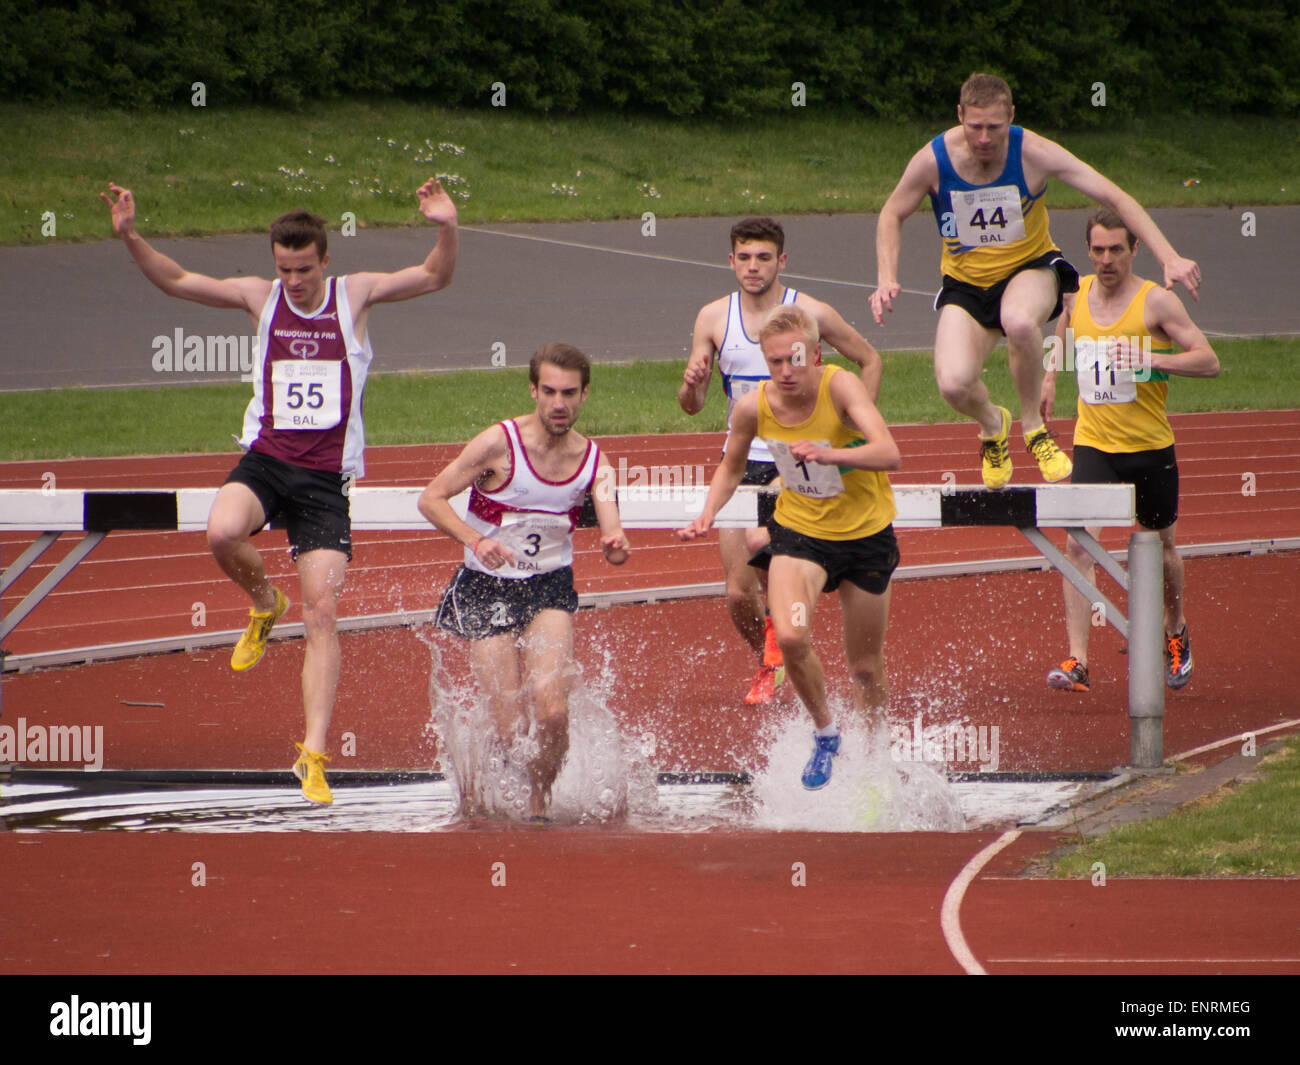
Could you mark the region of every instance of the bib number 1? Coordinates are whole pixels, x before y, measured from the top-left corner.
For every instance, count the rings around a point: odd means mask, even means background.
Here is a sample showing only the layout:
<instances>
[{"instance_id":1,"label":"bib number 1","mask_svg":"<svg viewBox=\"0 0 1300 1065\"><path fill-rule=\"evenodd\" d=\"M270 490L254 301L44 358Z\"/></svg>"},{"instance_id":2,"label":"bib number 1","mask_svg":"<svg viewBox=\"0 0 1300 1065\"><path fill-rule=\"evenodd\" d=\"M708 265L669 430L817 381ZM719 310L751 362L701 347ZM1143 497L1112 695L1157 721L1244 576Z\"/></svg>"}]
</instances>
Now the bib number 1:
<instances>
[{"instance_id":1,"label":"bib number 1","mask_svg":"<svg viewBox=\"0 0 1300 1065\"><path fill-rule=\"evenodd\" d=\"M843 492L844 486L840 472L836 466L798 460L793 456L787 443L765 439L781 476L783 487L800 495L812 498L830 498ZM821 446L829 446L829 441L818 441Z\"/></svg>"}]
</instances>

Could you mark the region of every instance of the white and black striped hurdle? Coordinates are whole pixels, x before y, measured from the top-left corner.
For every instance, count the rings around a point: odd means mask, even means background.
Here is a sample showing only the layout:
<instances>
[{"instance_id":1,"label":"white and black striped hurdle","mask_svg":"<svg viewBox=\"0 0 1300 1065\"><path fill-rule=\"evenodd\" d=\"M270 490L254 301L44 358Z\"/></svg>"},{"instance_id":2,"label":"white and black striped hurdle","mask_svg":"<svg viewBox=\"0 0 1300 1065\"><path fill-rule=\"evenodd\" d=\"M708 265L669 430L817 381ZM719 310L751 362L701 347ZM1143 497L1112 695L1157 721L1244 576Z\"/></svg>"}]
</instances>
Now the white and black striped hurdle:
<instances>
[{"instance_id":1,"label":"white and black striped hurdle","mask_svg":"<svg viewBox=\"0 0 1300 1065\"><path fill-rule=\"evenodd\" d=\"M1133 487L1126 485L1049 485L991 490L950 486L894 485L897 529L916 529L967 526L1009 526L1018 528L1034 547L1092 603L1101 603L1107 620L1128 640L1132 766L1151 769L1161 766L1164 695L1162 655L1163 567L1159 535L1134 531L1130 539L1127 571L1086 532L1086 527L1132 527L1135 521ZM0 593L11 584L63 533L82 533L83 538L7 616L0 616L0 668L4 663L3 641L111 530L204 531L216 488L155 491L0 489L0 531L37 532L34 542L0 574ZM618 502L623 526L629 529L676 529L689 523L701 511L708 486L657 485L619 487ZM360 531L429 530L429 525L416 509L422 487L354 488L350 497L353 528ZM1127 591L1131 617L1127 617L1075 568L1041 530L1051 528L1067 529L1107 573ZM742 486L717 516L716 528L743 528L758 525L758 488ZM594 512L589 503L580 525L595 525ZM467 492L453 501L463 515Z\"/></svg>"}]
</instances>

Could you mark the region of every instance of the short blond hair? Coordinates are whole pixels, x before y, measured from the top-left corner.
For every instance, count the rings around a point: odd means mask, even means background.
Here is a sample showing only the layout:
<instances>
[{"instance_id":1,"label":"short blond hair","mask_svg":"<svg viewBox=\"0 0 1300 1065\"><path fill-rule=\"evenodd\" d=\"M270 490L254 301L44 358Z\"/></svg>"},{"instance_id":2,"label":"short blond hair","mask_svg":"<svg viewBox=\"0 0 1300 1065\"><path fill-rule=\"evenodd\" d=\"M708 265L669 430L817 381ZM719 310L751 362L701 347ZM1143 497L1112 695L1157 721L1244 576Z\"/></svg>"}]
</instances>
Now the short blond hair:
<instances>
[{"instance_id":1,"label":"short blond hair","mask_svg":"<svg viewBox=\"0 0 1300 1065\"><path fill-rule=\"evenodd\" d=\"M985 108L994 106L999 103L1005 103L1009 113L1013 108L1012 92L1007 82L997 76L983 73L973 73L961 87L959 99L960 106L964 108L969 107Z\"/></svg>"},{"instance_id":2,"label":"short blond hair","mask_svg":"<svg viewBox=\"0 0 1300 1065\"><path fill-rule=\"evenodd\" d=\"M760 348L771 337L790 332L796 332L801 335L810 351L816 348L820 341L819 327L814 317L797 304L782 304L774 308L764 321L759 334Z\"/></svg>"}]
</instances>

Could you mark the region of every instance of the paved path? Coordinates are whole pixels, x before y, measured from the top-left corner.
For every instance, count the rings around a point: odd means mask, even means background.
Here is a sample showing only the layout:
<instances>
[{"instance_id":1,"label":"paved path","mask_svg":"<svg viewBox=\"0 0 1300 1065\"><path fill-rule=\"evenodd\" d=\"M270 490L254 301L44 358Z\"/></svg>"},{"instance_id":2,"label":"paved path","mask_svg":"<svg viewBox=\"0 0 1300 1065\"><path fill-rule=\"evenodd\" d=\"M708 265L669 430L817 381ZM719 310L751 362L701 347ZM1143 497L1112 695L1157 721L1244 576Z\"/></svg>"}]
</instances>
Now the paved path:
<instances>
[{"instance_id":1,"label":"paved path","mask_svg":"<svg viewBox=\"0 0 1300 1065\"><path fill-rule=\"evenodd\" d=\"M541 342L558 338L577 344L599 361L685 358L696 311L704 302L735 287L726 265L730 218L659 219L654 237L643 237L641 221L471 226L465 229L454 285L433 297L384 308L371 319L377 371L488 367L496 344L504 344L507 364L522 365ZM239 315L169 299L144 281L118 242L0 248L0 285L5 293L0 319L6 350L0 365L0 391L71 386L151 385L236 377L232 374L155 373L155 337L250 335L253 325ZM1156 219L1178 250L1201 261L1206 281L1193 318L1211 335L1300 334L1300 312L1282 267L1300 238L1300 207L1243 208L1155 210ZM933 338L932 296L938 282L938 243L931 218L915 215L906 226L901 274L907 291L884 330L873 324L866 301L874 283L875 215L783 216L790 258L785 280L832 303L881 349L929 349ZM423 259L432 243L430 228L363 230L354 238L332 237L332 272L397 268ZM218 276L256 271L270 277L272 265L265 235L157 241L156 246L189 268ZM1077 266L1087 266L1082 234L1085 211L1053 211L1053 234ZM1254 210L1256 236L1242 236L1244 210ZM1157 277L1154 260L1142 253L1138 272Z\"/></svg>"}]
</instances>

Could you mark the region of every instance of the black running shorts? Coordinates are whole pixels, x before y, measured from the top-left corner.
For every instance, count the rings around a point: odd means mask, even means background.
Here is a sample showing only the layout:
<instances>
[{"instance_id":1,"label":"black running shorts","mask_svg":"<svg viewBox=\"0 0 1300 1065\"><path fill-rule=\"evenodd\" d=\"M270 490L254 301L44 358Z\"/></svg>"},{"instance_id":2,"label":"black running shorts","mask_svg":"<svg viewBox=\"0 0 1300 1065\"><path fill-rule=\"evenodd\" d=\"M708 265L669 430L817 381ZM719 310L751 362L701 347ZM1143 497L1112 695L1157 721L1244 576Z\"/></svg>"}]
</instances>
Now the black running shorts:
<instances>
[{"instance_id":1,"label":"black running shorts","mask_svg":"<svg viewBox=\"0 0 1300 1065\"><path fill-rule=\"evenodd\" d=\"M770 550L772 556L784 555L814 562L826 572L827 578L823 590L831 593L846 579L870 594L881 595L888 588L892 574L901 559L892 525L871 536L848 540L828 540L810 537L773 523ZM750 564L767 570L770 561L761 553L750 560Z\"/></svg>"},{"instance_id":2,"label":"black running shorts","mask_svg":"<svg viewBox=\"0 0 1300 1065\"><path fill-rule=\"evenodd\" d=\"M1151 530L1160 531L1174 524L1178 516L1179 476L1174 447L1128 453L1105 452L1089 446L1076 444L1073 449L1073 472L1071 478L1072 484L1094 484L1129 483L1135 486L1136 519L1141 525Z\"/></svg>"},{"instance_id":3,"label":"black running shorts","mask_svg":"<svg viewBox=\"0 0 1300 1065\"><path fill-rule=\"evenodd\" d=\"M1060 315L1063 305L1063 294L1077 292L1079 287L1079 278L1076 270L1056 249L1021 265L1005 278L992 286L985 288L957 280L948 275L944 276L941 289L934 302L935 311L950 303L960 307L985 328L1003 332L1000 315L1002 297L1009 280L1024 270L1049 267L1056 273L1058 293L1055 306L1047 321L1053 320Z\"/></svg>"},{"instance_id":4,"label":"black running shorts","mask_svg":"<svg viewBox=\"0 0 1300 1065\"><path fill-rule=\"evenodd\" d=\"M351 561L352 549L349 501L345 491L345 478L342 474L304 468L250 450L244 454L224 483L242 483L256 495L268 522L286 527L293 557L312 550L325 549L342 552Z\"/></svg>"}]
</instances>

